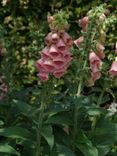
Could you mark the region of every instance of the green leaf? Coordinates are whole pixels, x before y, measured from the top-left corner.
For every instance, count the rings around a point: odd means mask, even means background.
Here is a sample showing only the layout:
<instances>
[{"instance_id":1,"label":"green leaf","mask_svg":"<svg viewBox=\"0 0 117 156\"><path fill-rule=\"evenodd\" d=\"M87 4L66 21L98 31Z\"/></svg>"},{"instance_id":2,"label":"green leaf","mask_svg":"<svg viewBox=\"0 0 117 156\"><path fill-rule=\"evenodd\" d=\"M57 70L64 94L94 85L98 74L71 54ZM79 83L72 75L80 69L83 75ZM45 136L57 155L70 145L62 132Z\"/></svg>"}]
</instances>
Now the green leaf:
<instances>
[{"instance_id":1,"label":"green leaf","mask_svg":"<svg viewBox=\"0 0 117 156\"><path fill-rule=\"evenodd\" d=\"M53 147L54 143L54 137L52 127L51 125L45 125L41 130L40 132L41 134L45 139L50 147L51 149Z\"/></svg>"},{"instance_id":2,"label":"green leaf","mask_svg":"<svg viewBox=\"0 0 117 156\"><path fill-rule=\"evenodd\" d=\"M110 146L116 141L117 135L117 124L113 123L111 123L111 121L109 119L105 118L100 118L97 122L96 127L94 133L94 141L99 145L110 145Z\"/></svg>"},{"instance_id":3,"label":"green leaf","mask_svg":"<svg viewBox=\"0 0 117 156\"><path fill-rule=\"evenodd\" d=\"M71 149L70 149L66 146L58 144L56 144L56 148L57 150L58 156L76 156Z\"/></svg>"},{"instance_id":4,"label":"green leaf","mask_svg":"<svg viewBox=\"0 0 117 156\"><path fill-rule=\"evenodd\" d=\"M62 128L59 126L57 126L54 130L55 142L60 143L58 144L63 144L67 146L70 146L72 142L70 136L63 130L63 126Z\"/></svg>"},{"instance_id":5,"label":"green leaf","mask_svg":"<svg viewBox=\"0 0 117 156\"><path fill-rule=\"evenodd\" d=\"M46 123L58 124L63 125L64 124L68 125L72 125L73 123L71 119L73 119L69 116L71 115L66 114L68 113L62 112L57 114L56 114L49 117L46 121Z\"/></svg>"},{"instance_id":6,"label":"green leaf","mask_svg":"<svg viewBox=\"0 0 117 156\"><path fill-rule=\"evenodd\" d=\"M0 144L0 151L1 153L5 153L14 154L20 156L20 152L19 154L14 148L7 144Z\"/></svg>"},{"instance_id":7,"label":"green leaf","mask_svg":"<svg viewBox=\"0 0 117 156\"><path fill-rule=\"evenodd\" d=\"M0 135L6 137L15 138L19 138L24 140L27 139L31 137L31 134L27 129L19 127L8 127L10 128L6 128L0 129Z\"/></svg>"},{"instance_id":8,"label":"green leaf","mask_svg":"<svg viewBox=\"0 0 117 156\"><path fill-rule=\"evenodd\" d=\"M89 114L87 115L94 116L98 116L102 114L103 112L104 114L104 110L101 108L88 108L87 113Z\"/></svg>"},{"instance_id":9,"label":"green leaf","mask_svg":"<svg viewBox=\"0 0 117 156\"><path fill-rule=\"evenodd\" d=\"M26 103L22 101L15 100L12 102L14 102L16 107L21 111L21 113L29 117L34 117L34 114L36 110L34 110L36 109L32 107Z\"/></svg>"},{"instance_id":10,"label":"green leaf","mask_svg":"<svg viewBox=\"0 0 117 156\"><path fill-rule=\"evenodd\" d=\"M97 145L98 151L99 152L99 156L104 156L110 151L111 147L112 146L104 145Z\"/></svg>"},{"instance_id":11,"label":"green leaf","mask_svg":"<svg viewBox=\"0 0 117 156\"><path fill-rule=\"evenodd\" d=\"M79 133L79 137L77 143L76 142L76 146L84 155L85 156L98 156L98 151L96 147L95 146L94 147L92 143L84 133L84 132L81 131L81 133Z\"/></svg>"}]
</instances>

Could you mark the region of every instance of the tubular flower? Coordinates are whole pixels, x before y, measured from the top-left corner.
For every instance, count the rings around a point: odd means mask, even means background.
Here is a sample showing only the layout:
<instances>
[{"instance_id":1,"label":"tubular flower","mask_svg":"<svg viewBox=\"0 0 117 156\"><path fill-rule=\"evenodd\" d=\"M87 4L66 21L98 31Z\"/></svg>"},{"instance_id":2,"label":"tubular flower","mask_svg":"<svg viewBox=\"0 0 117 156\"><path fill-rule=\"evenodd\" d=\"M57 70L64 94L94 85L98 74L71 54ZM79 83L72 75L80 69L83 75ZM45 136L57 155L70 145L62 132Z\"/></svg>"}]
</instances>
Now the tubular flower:
<instances>
[{"instance_id":1,"label":"tubular flower","mask_svg":"<svg viewBox=\"0 0 117 156\"><path fill-rule=\"evenodd\" d=\"M117 76L117 60L115 60L112 64L110 70L109 69L109 74L112 76Z\"/></svg>"},{"instance_id":2,"label":"tubular flower","mask_svg":"<svg viewBox=\"0 0 117 156\"><path fill-rule=\"evenodd\" d=\"M91 65L95 66L95 64L98 68L101 64L101 61L99 57L94 53L96 52L91 52L89 55L89 60Z\"/></svg>"},{"instance_id":3,"label":"tubular flower","mask_svg":"<svg viewBox=\"0 0 117 156\"><path fill-rule=\"evenodd\" d=\"M105 47L100 43L97 43L96 46L96 51L97 49L96 53L99 57L100 59L104 59L105 58L105 54L104 51Z\"/></svg>"},{"instance_id":4,"label":"tubular flower","mask_svg":"<svg viewBox=\"0 0 117 156\"><path fill-rule=\"evenodd\" d=\"M74 41L74 43L79 49L81 44L84 40L84 37L82 36L80 37Z\"/></svg>"},{"instance_id":5,"label":"tubular flower","mask_svg":"<svg viewBox=\"0 0 117 156\"><path fill-rule=\"evenodd\" d=\"M62 77L65 73L70 64L71 60L72 60L72 56L69 50L73 43L71 38L65 31L59 32L57 32L53 31L55 32L50 32L45 38L45 42L46 46L41 52L41 57L36 63L36 67L39 73L38 74L39 78L43 81L47 81L49 78L49 74L53 74L54 76L54 77L58 78Z\"/></svg>"},{"instance_id":6,"label":"tubular flower","mask_svg":"<svg viewBox=\"0 0 117 156\"><path fill-rule=\"evenodd\" d=\"M86 29L87 26L89 22L89 20L88 16L87 16L83 17L83 18L79 20L79 25L82 29Z\"/></svg>"},{"instance_id":7,"label":"tubular flower","mask_svg":"<svg viewBox=\"0 0 117 156\"><path fill-rule=\"evenodd\" d=\"M90 52L89 57L90 66L91 70L91 77L94 82L100 78L101 76L101 72L99 70L100 67L102 62L101 61L99 57L94 53L96 52Z\"/></svg>"}]
</instances>

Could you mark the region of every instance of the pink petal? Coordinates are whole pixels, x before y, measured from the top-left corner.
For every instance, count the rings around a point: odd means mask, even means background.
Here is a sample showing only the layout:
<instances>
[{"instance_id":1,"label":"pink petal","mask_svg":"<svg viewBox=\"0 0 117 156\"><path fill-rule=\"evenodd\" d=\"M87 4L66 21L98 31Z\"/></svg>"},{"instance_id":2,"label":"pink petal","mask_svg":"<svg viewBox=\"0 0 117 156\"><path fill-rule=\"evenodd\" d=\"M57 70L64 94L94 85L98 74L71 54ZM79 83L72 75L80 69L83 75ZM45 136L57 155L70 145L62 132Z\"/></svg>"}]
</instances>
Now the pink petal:
<instances>
[{"instance_id":1,"label":"pink petal","mask_svg":"<svg viewBox=\"0 0 117 156\"><path fill-rule=\"evenodd\" d=\"M58 42L59 38L59 37L58 33L53 33L52 36L52 43L56 44Z\"/></svg>"},{"instance_id":2,"label":"pink petal","mask_svg":"<svg viewBox=\"0 0 117 156\"><path fill-rule=\"evenodd\" d=\"M71 48L72 44L73 46L73 42L74 41L70 40L66 42L66 47L67 49Z\"/></svg>"},{"instance_id":3,"label":"pink petal","mask_svg":"<svg viewBox=\"0 0 117 156\"><path fill-rule=\"evenodd\" d=\"M82 36L80 37L74 41L74 44L79 48L81 44L84 40L84 37Z\"/></svg>"},{"instance_id":4,"label":"pink petal","mask_svg":"<svg viewBox=\"0 0 117 156\"><path fill-rule=\"evenodd\" d=\"M85 29L88 24L89 20L88 16L87 16L83 17L83 18L79 20L79 26L84 29L84 27Z\"/></svg>"},{"instance_id":5,"label":"pink petal","mask_svg":"<svg viewBox=\"0 0 117 156\"><path fill-rule=\"evenodd\" d=\"M50 60L45 60L43 64L43 67L47 70L45 71L52 72L53 72L55 68L55 67L52 61Z\"/></svg>"},{"instance_id":6,"label":"pink petal","mask_svg":"<svg viewBox=\"0 0 117 156\"><path fill-rule=\"evenodd\" d=\"M98 72L91 72L91 75L94 81L98 80L99 78L100 80L101 74L98 70Z\"/></svg>"},{"instance_id":7,"label":"pink petal","mask_svg":"<svg viewBox=\"0 0 117 156\"><path fill-rule=\"evenodd\" d=\"M99 67L101 65L101 61L99 57L94 53L96 52L90 52L89 57L90 64L95 65L97 65Z\"/></svg>"},{"instance_id":8,"label":"pink petal","mask_svg":"<svg viewBox=\"0 0 117 156\"><path fill-rule=\"evenodd\" d=\"M35 65L39 72L41 70L44 71L45 71L45 69L43 65L43 59L39 59L39 61L38 59Z\"/></svg>"},{"instance_id":9,"label":"pink petal","mask_svg":"<svg viewBox=\"0 0 117 156\"><path fill-rule=\"evenodd\" d=\"M114 61L111 66L111 69L109 70L109 74L113 76L116 76L117 74L117 61Z\"/></svg>"},{"instance_id":10,"label":"pink petal","mask_svg":"<svg viewBox=\"0 0 117 156\"><path fill-rule=\"evenodd\" d=\"M60 39L57 45L58 49L61 51L65 51L66 47L66 46L63 41L64 40Z\"/></svg>"},{"instance_id":11,"label":"pink petal","mask_svg":"<svg viewBox=\"0 0 117 156\"><path fill-rule=\"evenodd\" d=\"M62 37L63 40L65 44L72 41L72 40L69 34L65 32Z\"/></svg>"},{"instance_id":12,"label":"pink petal","mask_svg":"<svg viewBox=\"0 0 117 156\"><path fill-rule=\"evenodd\" d=\"M63 67L65 63L63 59L61 58L57 58L53 60L53 62L55 66L57 69Z\"/></svg>"},{"instance_id":13,"label":"pink petal","mask_svg":"<svg viewBox=\"0 0 117 156\"><path fill-rule=\"evenodd\" d=\"M98 72L99 70L97 66L97 65L90 64L91 71L94 72Z\"/></svg>"},{"instance_id":14,"label":"pink petal","mask_svg":"<svg viewBox=\"0 0 117 156\"><path fill-rule=\"evenodd\" d=\"M49 45L52 43L52 32L50 32L45 38L45 42L48 46Z\"/></svg>"},{"instance_id":15,"label":"pink petal","mask_svg":"<svg viewBox=\"0 0 117 156\"><path fill-rule=\"evenodd\" d=\"M50 58L49 53L49 49L50 48L46 47L42 50L41 57L44 59L49 59Z\"/></svg>"},{"instance_id":16,"label":"pink petal","mask_svg":"<svg viewBox=\"0 0 117 156\"><path fill-rule=\"evenodd\" d=\"M61 70L60 71L56 71L52 74L57 78L58 78L62 77L64 75L65 71Z\"/></svg>"},{"instance_id":17,"label":"pink petal","mask_svg":"<svg viewBox=\"0 0 117 156\"><path fill-rule=\"evenodd\" d=\"M48 73L44 72L40 72L38 75L41 80L43 81L47 81L49 78L48 77Z\"/></svg>"},{"instance_id":18,"label":"pink petal","mask_svg":"<svg viewBox=\"0 0 117 156\"><path fill-rule=\"evenodd\" d=\"M55 58L59 56L60 54L57 50L55 46L53 45L52 44L49 50L49 54L51 58Z\"/></svg>"}]
</instances>

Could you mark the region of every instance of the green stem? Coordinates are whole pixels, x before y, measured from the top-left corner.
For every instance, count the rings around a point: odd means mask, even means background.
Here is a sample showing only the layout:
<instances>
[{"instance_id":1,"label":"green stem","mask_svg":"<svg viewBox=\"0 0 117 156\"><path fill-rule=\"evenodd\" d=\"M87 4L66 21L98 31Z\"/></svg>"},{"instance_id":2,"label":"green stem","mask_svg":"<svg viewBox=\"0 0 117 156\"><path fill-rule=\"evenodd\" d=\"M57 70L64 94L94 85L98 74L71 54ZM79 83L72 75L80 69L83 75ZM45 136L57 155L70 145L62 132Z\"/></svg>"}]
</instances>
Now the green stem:
<instances>
[{"instance_id":1,"label":"green stem","mask_svg":"<svg viewBox=\"0 0 117 156\"><path fill-rule=\"evenodd\" d=\"M105 90L105 89L104 87L99 97L97 102L97 106L100 106L102 100Z\"/></svg>"},{"instance_id":2,"label":"green stem","mask_svg":"<svg viewBox=\"0 0 117 156\"><path fill-rule=\"evenodd\" d=\"M74 112L74 127L73 134L73 138L74 144L75 142L76 137L77 133L78 121L78 107L76 104ZM83 81L82 80L82 78L79 83L77 92L76 97L79 97L81 93L82 85ZM74 146L73 148L75 149L75 145Z\"/></svg>"},{"instance_id":3,"label":"green stem","mask_svg":"<svg viewBox=\"0 0 117 156\"><path fill-rule=\"evenodd\" d=\"M74 115L74 125L73 138L74 143L75 143L76 135L77 137L77 133L78 127L77 129L78 125L78 109L79 109L78 105L75 106ZM81 77L80 80L77 91L76 96L77 97L79 97L81 94L83 83L83 77ZM87 61L86 59L83 65L83 69L85 69L87 62ZM72 148L75 148L75 144L74 147Z\"/></svg>"},{"instance_id":4,"label":"green stem","mask_svg":"<svg viewBox=\"0 0 117 156\"><path fill-rule=\"evenodd\" d=\"M91 39L90 39L92 35L92 28L93 24L90 24L88 28L87 32L84 33L84 37L85 39L84 43L84 47L82 51L80 52L83 52L83 56L85 59L84 64L83 62L83 66L82 68L84 72L85 67L86 69L88 55L87 53L87 49L89 49L89 51L91 46L90 42L91 44ZM78 104L75 105L74 116L74 120L73 135L73 139L74 145L73 143L73 148L75 151L75 141L77 136L78 126L78 108L79 110ZM83 86L83 79L84 79L81 75L80 80L80 82L79 82L77 91L76 96L77 97L78 97L82 94L81 93ZM94 39L95 34L93 37Z\"/></svg>"},{"instance_id":5,"label":"green stem","mask_svg":"<svg viewBox=\"0 0 117 156\"><path fill-rule=\"evenodd\" d=\"M44 110L45 107L43 102L42 101L40 108L40 110L38 118L37 132L37 143L36 152L36 156L41 156L41 136L40 131L42 127L43 122Z\"/></svg>"}]
</instances>

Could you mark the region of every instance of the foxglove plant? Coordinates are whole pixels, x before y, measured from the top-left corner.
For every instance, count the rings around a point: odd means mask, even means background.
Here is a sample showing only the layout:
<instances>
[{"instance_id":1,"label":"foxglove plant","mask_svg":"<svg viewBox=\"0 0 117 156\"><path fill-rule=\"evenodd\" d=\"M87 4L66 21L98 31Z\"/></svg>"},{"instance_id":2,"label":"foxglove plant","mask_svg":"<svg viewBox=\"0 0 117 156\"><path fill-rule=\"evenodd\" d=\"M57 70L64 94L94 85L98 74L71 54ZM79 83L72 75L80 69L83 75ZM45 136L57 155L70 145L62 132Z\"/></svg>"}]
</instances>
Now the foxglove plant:
<instances>
[{"instance_id":1,"label":"foxglove plant","mask_svg":"<svg viewBox=\"0 0 117 156\"><path fill-rule=\"evenodd\" d=\"M45 38L45 41L46 47L42 50L41 55L41 59L40 59L36 62L36 66L38 70L39 74L38 73L39 78L43 81L47 81L49 78L49 74L53 74L54 76L54 77L58 78L62 77L65 73L70 64L71 60L72 60L72 56L70 52L70 49L72 45L72 40L68 33L63 29L65 29L65 25L64 24L62 29L58 27L58 29L55 24L53 24L55 21L55 17L51 16L48 16L47 18L50 25L51 31Z\"/></svg>"},{"instance_id":2,"label":"foxglove plant","mask_svg":"<svg viewBox=\"0 0 117 156\"><path fill-rule=\"evenodd\" d=\"M78 70L77 75L78 77L79 75L78 89L76 95L77 99L78 97L80 98L82 94L83 89L85 85L90 86L94 86L97 80L104 76L102 72L103 72L103 67L104 61L103 61L106 56L105 53L105 48L104 46L106 37L106 33L108 29L110 23L116 22L116 17L112 16L108 17L108 14L105 13L105 9L103 5L97 8L90 11L89 11L87 15L79 20L79 26L82 28L80 37L74 41L74 44L78 47L78 51L77 49L79 55L76 56L80 58L80 61L78 65L81 69L82 70ZM80 106L76 105L74 111L74 118L73 137L74 143L76 139L78 134L77 135L78 129L78 111L79 107ZM109 86L107 83L106 85L106 80L105 80L103 88L101 93L97 101L97 106L99 106L103 97L106 87L107 89ZM112 75L116 75L117 73L117 62L115 61L114 61L109 72ZM93 129L94 129L96 120L94 117L94 120L92 124ZM108 69L106 69L105 74L106 72L105 76L108 77L109 80ZM84 71L86 71L85 73L84 75ZM75 144L74 147L72 148L75 148Z\"/></svg>"},{"instance_id":3,"label":"foxglove plant","mask_svg":"<svg viewBox=\"0 0 117 156\"><path fill-rule=\"evenodd\" d=\"M77 55L73 61L76 61L76 73L74 76L75 88L77 85L77 92L73 94L69 92L69 96L72 96L73 101L82 97L82 93L85 85L88 83L88 86L94 86L96 82L103 76L102 70L103 66L103 61L105 58L105 47L104 47L106 36L106 32L105 30L106 24L113 22L109 21L107 16L104 12L105 10L104 6L101 6L88 12L86 16L79 20L79 27L82 29L80 37L74 41L74 44L78 47ZM68 23L64 19L61 12L52 16L48 16L47 18L51 31L45 38L45 48L41 52L41 58L36 61L36 67L38 71L38 74L40 81L47 82L43 85L49 84L49 75L53 75L56 78L60 79L64 75L66 71L69 66L72 59L72 55L70 52L70 48L72 47L73 41L67 32L65 31L68 27ZM75 104L72 109L73 115L73 126L66 125L62 125L64 132L71 137L72 143L71 147L74 152L76 151L76 144L78 136L78 121L79 105ZM37 133L37 147L36 156L41 155L41 133L38 131L43 128L44 117L44 113L47 107L48 107L47 103L47 97L44 92L44 96L42 99L39 112L39 117ZM116 75L116 64L115 61L108 73ZM97 118L92 118L92 133L94 133L95 126ZM104 92L103 90L97 101L97 106L99 106L101 102ZM49 90L45 86L45 90ZM97 149L94 148L97 154ZM115 20L115 17L112 18Z\"/></svg>"}]
</instances>

